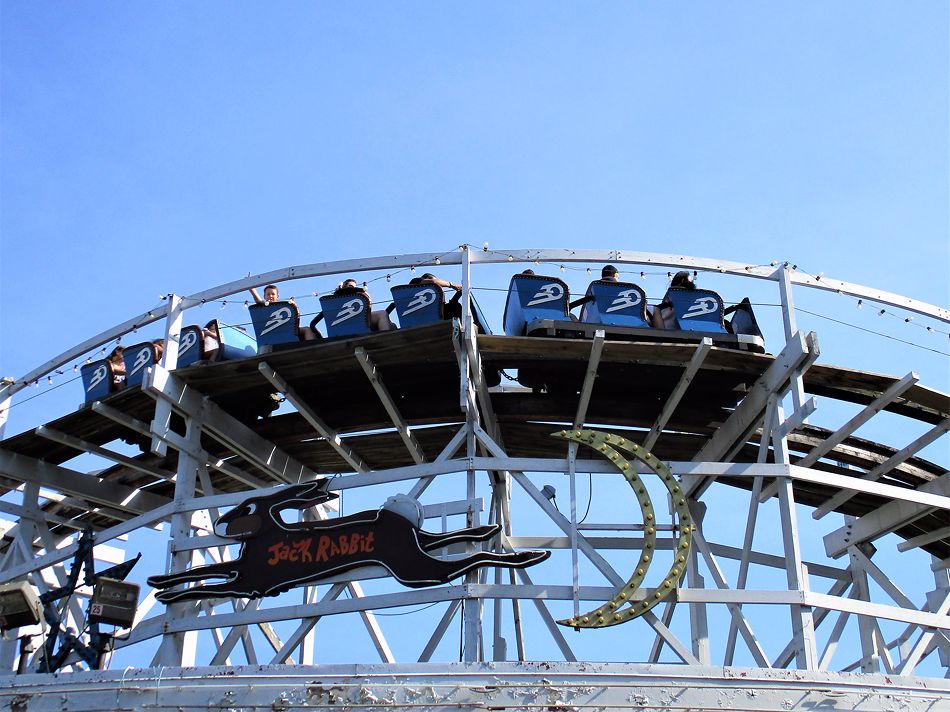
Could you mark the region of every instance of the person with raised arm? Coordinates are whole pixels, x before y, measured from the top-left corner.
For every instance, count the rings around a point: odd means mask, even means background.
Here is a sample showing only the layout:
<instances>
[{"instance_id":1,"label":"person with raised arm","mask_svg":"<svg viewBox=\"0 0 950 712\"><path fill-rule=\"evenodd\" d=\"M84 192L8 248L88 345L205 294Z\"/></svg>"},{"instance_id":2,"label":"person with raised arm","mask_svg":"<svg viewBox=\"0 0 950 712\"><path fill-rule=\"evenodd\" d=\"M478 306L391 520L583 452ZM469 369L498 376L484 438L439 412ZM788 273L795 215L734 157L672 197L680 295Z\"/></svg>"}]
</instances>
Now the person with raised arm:
<instances>
[{"instance_id":1,"label":"person with raised arm","mask_svg":"<svg viewBox=\"0 0 950 712\"><path fill-rule=\"evenodd\" d=\"M256 304L267 306L275 302L284 301L292 305L297 312L299 321L299 308L293 298L281 300L279 293L279 288L273 284L269 284L264 287L264 295L263 299L254 287L250 288L249 291ZM298 320L298 336L301 341L317 340L320 336L316 329L311 327L301 327Z\"/></svg>"}]
</instances>

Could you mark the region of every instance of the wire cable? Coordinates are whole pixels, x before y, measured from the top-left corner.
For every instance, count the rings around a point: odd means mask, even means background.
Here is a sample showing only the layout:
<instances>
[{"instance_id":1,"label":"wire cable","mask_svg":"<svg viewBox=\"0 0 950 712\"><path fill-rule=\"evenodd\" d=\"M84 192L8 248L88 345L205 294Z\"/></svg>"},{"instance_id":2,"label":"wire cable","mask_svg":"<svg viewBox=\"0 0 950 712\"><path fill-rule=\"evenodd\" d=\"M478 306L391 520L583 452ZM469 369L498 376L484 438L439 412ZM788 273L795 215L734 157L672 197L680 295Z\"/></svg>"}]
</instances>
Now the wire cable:
<instances>
[{"instance_id":1,"label":"wire cable","mask_svg":"<svg viewBox=\"0 0 950 712\"><path fill-rule=\"evenodd\" d=\"M800 312L841 325L845 326L877 336L944 356L950 356L950 353L945 352L892 336L850 323L797 307L795 311Z\"/></svg>"}]
</instances>

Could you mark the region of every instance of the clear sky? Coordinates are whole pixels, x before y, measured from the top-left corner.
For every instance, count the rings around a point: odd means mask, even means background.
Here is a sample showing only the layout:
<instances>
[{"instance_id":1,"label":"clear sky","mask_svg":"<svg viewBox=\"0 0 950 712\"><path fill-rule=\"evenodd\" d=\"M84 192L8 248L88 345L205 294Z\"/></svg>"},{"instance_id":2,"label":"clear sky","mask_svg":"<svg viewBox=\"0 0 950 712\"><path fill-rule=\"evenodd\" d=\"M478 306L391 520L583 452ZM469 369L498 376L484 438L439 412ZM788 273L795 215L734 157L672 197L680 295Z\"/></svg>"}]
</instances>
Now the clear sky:
<instances>
[{"instance_id":1,"label":"clear sky","mask_svg":"<svg viewBox=\"0 0 950 712\"><path fill-rule=\"evenodd\" d=\"M753 263L787 260L807 271L899 292L940 306L950 304L950 219L948 175L948 5L938 0L916 2L518 3L423 3L23 2L2 3L2 174L0 202L0 375L16 377L92 335L156 305L159 293L187 294L253 273L295 264L406 252L450 250L463 242L496 247L594 247L708 256ZM948 389L946 361L930 374L930 384ZM926 344L947 352L947 339L930 338ZM330 287L319 283L295 290L297 295ZM663 287L656 281L646 291L658 300ZM895 335L918 340L920 329Z\"/></svg>"},{"instance_id":2,"label":"clear sky","mask_svg":"<svg viewBox=\"0 0 950 712\"><path fill-rule=\"evenodd\" d=\"M19 376L75 344L155 305L161 293L187 294L246 275L296 264L409 252L448 251L458 246L603 248L686 254L760 264L786 259L807 271L893 291L945 307L950 305L948 4L944 0L745 2L399 2L41 2L6 0L0 6L0 375ZM824 322L823 344L844 346L830 361L847 365L882 354L888 374L922 369L925 384L948 390L947 337L890 317L886 322L849 304L838 318L892 336L855 349L855 331ZM645 285L652 299L663 295L662 277ZM74 383L63 401L74 409L81 391ZM895 338L928 348L896 352ZM329 282L299 288L327 290Z\"/></svg>"}]
</instances>

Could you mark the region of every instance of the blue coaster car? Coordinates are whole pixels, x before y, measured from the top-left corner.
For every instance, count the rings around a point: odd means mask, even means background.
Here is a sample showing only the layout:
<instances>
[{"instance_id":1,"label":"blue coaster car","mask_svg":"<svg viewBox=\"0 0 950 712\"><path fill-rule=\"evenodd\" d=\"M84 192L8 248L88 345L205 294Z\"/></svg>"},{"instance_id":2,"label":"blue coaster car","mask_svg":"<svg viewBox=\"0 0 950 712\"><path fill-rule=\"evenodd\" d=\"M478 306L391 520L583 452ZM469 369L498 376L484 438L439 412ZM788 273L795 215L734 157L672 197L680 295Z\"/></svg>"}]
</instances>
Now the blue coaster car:
<instances>
[{"instance_id":1,"label":"blue coaster car","mask_svg":"<svg viewBox=\"0 0 950 712\"><path fill-rule=\"evenodd\" d=\"M84 402L90 402L102 399L114 390L113 381L114 383L112 365L108 359L101 359L82 366L80 371L84 392Z\"/></svg>"},{"instance_id":2,"label":"blue coaster car","mask_svg":"<svg viewBox=\"0 0 950 712\"><path fill-rule=\"evenodd\" d=\"M255 355L257 351L257 344L254 337L250 336L243 327L229 325L214 319L206 328L210 328L213 323L218 337L218 352L215 360L233 360Z\"/></svg>"},{"instance_id":3,"label":"blue coaster car","mask_svg":"<svg viewBox=\"0 0 950 712\"><path fill-rule=\"evenodd\" d=\"M183 328L180 333L177 363L177 367L183 367L188 366L200 360L204 357L203 348L203 334L201 328L193 325Z\"/></svg>"},{"instance_id":4,"label":"blue coaster car","mask_svg":"<svg viewBox=\"0 0 950 712\"><path fill-rule=\"evenodd\" d=\"M153 342L145 342L125 348L123 355L126 371L126 386L129 387L141 384L147 369L157 363L158 357L156 346Z\"/></svg>"},{"instance_id":5,"label":"blue coaster car","mask_svg":"<svg viewBox=\"0 0 950 712\"><path fill-rule=\"evenodd\" d=\"M370 322L371 304L364 290L358 289L346 290L338 294L323 296L320 301L328 338L342 337L367 334L371 333Z\"/></svg>"},{"instance_id":6,"label":"blue coaster car","mask_svg":"<svg viewBox=\"0 0 950 712\"><path fill-rule=\"evenodd\" d=\"M570 320L569 307L569 287L559 278L534 275L517 274L512 277L504 313L504 328L507 336L522 336L530 333L532 323L541 320L552 320L561 321Z\"/></svg>"},{"instance_id":7,"label":"blue coaster car","mask_svg":"<svg viewBox=\"0 0 950 712\"><path fill-rule=\"evenodd\" d=\"M462 308L455 297L446 304L443 288L430 284L408 284L391 288L394 308L397 314L400 328L404 328L432 323L445 319L460 318ZM474 297L471 301L473 321L479 333L488 335L492 333L487 321Z\"/></svg>"},{"instance_id":8,"label":"blue coaster car","mask_svg":"<svg viewBox=\"0 0 950 712\"><path fill-rule=\"evenodd\" d=\"M442 288L434 284L408 284L391 287L391 292L400 328L405 328L424 325L441 321L444 317L445 298Z\"/></svg>"},{"instance_id":9,"label":"blue coaster car","mask_svg":"<svg viewBox=\"0 0 950 712\"><path fill-rule=\"evenodd\" d=\"M746 297L739 303L725 310L724 314L733 314L732 318L728 325L732 333L739 336L748 336L763 341L763 335L758 326L752 307L750 300Z\"/></svg>"},{"instance_id":10,"label":"blue coaster car","mask_svg":"<svg viewBox=\"0 0 950 712\"><path fill-rule=\"evenodd\" d=\"M278 301L267 304L255 304L248 307L258 346L272 346L288 343L294 343L299 341L298 330L299 315L296 306L289 302Z\"/></svg>"},{"instance_id":11,"label":"blue coaster car","mask_svg":"<svg viewBox=\"0 0 950 712\"><path fill-rule=\"evenodd\" d=\"M586 293L585 302L580 317L580 322L595 323L617 326L646 328L650 326L647 318L645 293L640 287L633 283L598 280L590 284Z\"/></svg>"},{"instance_id":12,"label":"blue coaster car","mask_svg":"<svg viewBox=\"0 0 950 712\"><path fill-rule=\"evenodd\" d=\"M698 331L723 334L729 333L725 327L723 320L723 302L719 294L711 290L699 289L686 289L678 287L670 287L667 292L664 301L668 301L672 306L677 329L684 331Z\"/></svg>"}]
</instances>

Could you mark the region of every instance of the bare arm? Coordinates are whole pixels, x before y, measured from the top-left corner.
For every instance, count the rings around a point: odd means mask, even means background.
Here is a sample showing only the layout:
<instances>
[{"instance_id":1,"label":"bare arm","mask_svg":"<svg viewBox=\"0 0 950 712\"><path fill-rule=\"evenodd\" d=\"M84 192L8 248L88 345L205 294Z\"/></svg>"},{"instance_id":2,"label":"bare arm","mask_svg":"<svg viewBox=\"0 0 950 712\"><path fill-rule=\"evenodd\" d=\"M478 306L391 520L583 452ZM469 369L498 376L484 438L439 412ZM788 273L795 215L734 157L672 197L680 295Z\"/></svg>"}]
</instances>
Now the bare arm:
<instances>
[{"instance_id":1,"label":"bare arm","mask_svg":"<svg viewBox=\"0 0 950 712\"><path fill-rule=\"evenodd\" d=\"M449 288L459 292L461 291L462 287L460 284L457 284L435 277L425 279L425 281L428 283L434 284L440 287L445 288Z\"/></svg>"}]
</instances>

